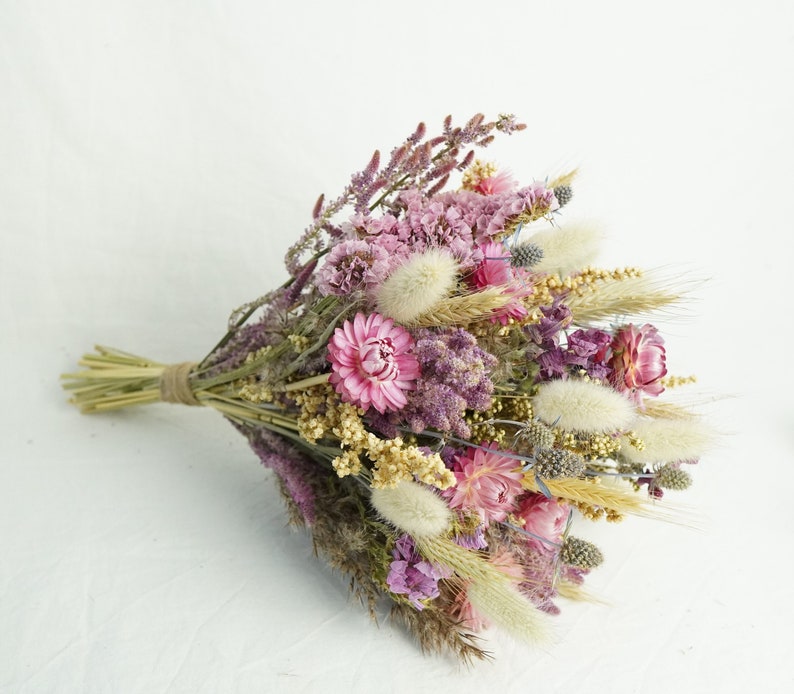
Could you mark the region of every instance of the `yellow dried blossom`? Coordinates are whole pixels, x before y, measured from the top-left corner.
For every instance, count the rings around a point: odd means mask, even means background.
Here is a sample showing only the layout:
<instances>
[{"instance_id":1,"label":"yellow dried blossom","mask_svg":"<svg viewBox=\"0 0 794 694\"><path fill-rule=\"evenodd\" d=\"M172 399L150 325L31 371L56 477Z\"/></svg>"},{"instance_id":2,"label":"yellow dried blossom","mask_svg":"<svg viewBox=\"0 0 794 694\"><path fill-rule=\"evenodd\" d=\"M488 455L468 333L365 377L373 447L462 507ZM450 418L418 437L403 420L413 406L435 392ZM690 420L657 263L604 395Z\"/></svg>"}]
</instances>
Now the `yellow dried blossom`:
<instances>
[{"instance_id":1,"label":"yellow dried blossom","mask_svg":"<svg viewBox=\"0 0 794 694\"><path fill-rule=\"evenodd\" d=\"M461 185L464 190L474 190L482 180L493 177L497 170L496 166L490 162L486 162L478 159L463 173Z\"/></svg>"},{"instance_id":2,"label":"yellow dried blossom","mask_svg":"<svg viewBox=\"0 0 794 694\"><path fill-rule=\"evenodd\" d=\"M309 348L311 344L311 340L306 336L294 334L291 334L286 337L296 353L301 354Z\"/></svg>"},{"instance_id":3,"label":"yellow dried blossom","mask_svg":"<svg viewBox=\"0 0 794 694\"><path fill-rule=\"evenodd\" d=\"M238 391L238 395L243 399L256 404L260 403L273 402L274 398L272 389L267 384L255 382L242 385Z\"/></svg>"},{"instance_id":4,"label":"yellow dried blossom","mask_svg":"<svg viewBox=\"0 0 794 694\"><path fill-rule=\"evenodd\" d=\"M332 465L337 474L340 478L350 475L358 475L361 471L362 467L359 454L351 450L344 451L332 461Z\"/></svg>"}]
</instances>

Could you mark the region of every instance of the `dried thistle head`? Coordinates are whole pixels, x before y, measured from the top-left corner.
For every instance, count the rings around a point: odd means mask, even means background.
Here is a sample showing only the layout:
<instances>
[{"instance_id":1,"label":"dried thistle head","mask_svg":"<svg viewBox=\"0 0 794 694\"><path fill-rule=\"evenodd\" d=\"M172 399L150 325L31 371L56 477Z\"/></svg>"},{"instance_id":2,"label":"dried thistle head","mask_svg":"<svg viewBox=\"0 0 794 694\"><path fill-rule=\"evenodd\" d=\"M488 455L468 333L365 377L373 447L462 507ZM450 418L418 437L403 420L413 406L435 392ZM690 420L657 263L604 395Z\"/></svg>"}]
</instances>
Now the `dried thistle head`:
<instances>
[{"instance_id":1,"label":"dried thistle head","mask_svg":"<svg viewBox=\"0 0 794 694\"><path fill-rule=\"evenodd\" d=\"M534 456L536 461L533 467L534 472L543 479L556 479L570 477L580 477L585 471L585 462L582 456L565 449L544 447L536 449Z\"/></svg>"},{"instance_id":2,"label":"dried thistle head","mask_svg":"<svg viewBox=\"0 0 794 694\"><path fill-rule=\"evenodd\" d=\"M584 569L590 569L599 566L603 561L603 555L596 545L590 542L574 536L570 536L565 539L560 555L560 558L563 564L574 567Z\"/></svg>"}]
</instances>

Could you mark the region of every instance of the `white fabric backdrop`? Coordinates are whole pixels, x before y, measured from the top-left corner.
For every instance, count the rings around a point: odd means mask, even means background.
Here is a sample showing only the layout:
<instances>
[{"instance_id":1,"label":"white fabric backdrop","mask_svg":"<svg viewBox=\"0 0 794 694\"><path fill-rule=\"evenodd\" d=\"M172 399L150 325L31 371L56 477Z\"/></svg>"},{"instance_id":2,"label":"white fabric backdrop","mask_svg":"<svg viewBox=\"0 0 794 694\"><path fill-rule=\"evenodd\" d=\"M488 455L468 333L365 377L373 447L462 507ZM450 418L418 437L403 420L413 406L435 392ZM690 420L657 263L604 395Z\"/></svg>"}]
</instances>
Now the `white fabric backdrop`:
<instances>
[{"instance_id":1,"label":"white fabric backdrop","mask_svg":"<svg viewBox=\"0 0 794 694\"><path fill-rule=\"evenodd\" d=\"M791 645L789 496L792 481L791 298L794 12L790 2L609 2L361 2L0 0L0 339L3 393L0 416L0 692L178 692L559 691L631 693L784 691L794 680L786 661ZM524 181L578 165L582 171L568 215L600 219L609 236L602 264L678 268L708 279L689 317L663 327L672 372L696 375L710 416L725 438L695 471L696 487L678 498L700 529L642 520L586 529L604 548L608 562L589 578L589 587L610 605L566 605L551 647L535 651L495 634L490 642L497 659L465 671L447 660L422 656L404 633L384 623L378 628L347 598L345 582L312 557L308 536L289 530L272 480L232 428L214 413L161 405L111 416L82 417L66 403L57 378L97 341L170 362L201 357L222 333L229 310L281 283L283 251L307 223L316 195L340 190L376 147L389 151L423 118L432 131L449 112L460 121L477 112L515 111L531 127L488 152Z\"/></svg>"}]
</instances>

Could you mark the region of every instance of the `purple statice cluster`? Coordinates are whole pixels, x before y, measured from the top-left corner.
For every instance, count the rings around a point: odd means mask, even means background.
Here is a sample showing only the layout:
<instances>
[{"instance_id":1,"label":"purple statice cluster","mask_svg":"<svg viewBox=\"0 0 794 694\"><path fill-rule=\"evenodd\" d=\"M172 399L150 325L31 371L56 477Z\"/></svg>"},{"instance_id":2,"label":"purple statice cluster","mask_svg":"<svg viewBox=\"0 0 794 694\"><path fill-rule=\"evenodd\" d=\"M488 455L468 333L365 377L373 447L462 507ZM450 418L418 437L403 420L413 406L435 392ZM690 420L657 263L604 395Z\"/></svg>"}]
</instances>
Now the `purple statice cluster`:
<instances>
[{"instance_id":1,"label":"purple statice cluster","mask_svg":"<svg viewBox=\"0 0 794 694\"><path fill-rule=\"evenodd\" d=\"M377 287L394 268L413 254L436 248L444 248L456 259L463 272L469 271L483 260L483 247L489 243L492 236L523 215L535 218L554 211L559 207L553 191L537 183L520 189L489 195L463 190L430 198L417 188L402 191L395 199L388 212L382 215L373 215L368 212L354 214L341 228L344 239L335 244L319 272L318 286L323 294L344 295Z\"/></svg>"},{"instance_id":2,"label":"purple statice cluster","mask_svg":"<svg viewBox=\"0 0 794 694\"><path fill-rule=\"evenodd\" d=\"M403 144L393 149L386 163L381 165L381 155L377 150L363 169L352 176L350 183L339 197L327 202L322 195L314 207L313 220L301 237L289 250L286 257L287 270L293 275L299 272L303 255L307 252L319 253L326 250L323 232L334 241L339 235L340 229L332 220L346 208L352 207L356 214L364 214L382 204L386 205L395 193L413 188L430 197L443 188L452 172L464 170L473 161L474 149L463 152L466 147L486 147L494 138L493 132L497 130L509 135L527 126L516 122L512 115L501 115L497 121L486 121L482 114L476 114L463 126L453 126L451 117L445 118L442 135L426 139L426 126L421 122Z\"/></svg>"},{"instance_id":3,"label":"purple statice cluster","mask_svg":"<svg viewBox=\"0 0 794 694\"><path fill-rule=\"evenodd\" d=\"M451 572L438 564L425 560L417 551L413 540L407 533L396 540L392 553L393 559L390 564L387 579L387 585L392 593L406 596L413 606L420 611L426 606L423 601L439 597L439 580L450 576Z\"/></svg>"},{"instance_id":4,"label":"purple statice cluster","mask_svg":"<svg viewBox=\"0 0 794 694\"><path fill-rule=\"evenodd\" d=\"M387 275L391 265L389 253L380 244L367 242L363 240L353 239L341 242L331 250L325 263L317 275L317 287L323 295L348 296L367 291L379 285Z\"/></svg>"},{"instance_id":5,"label":"purple statice cluster","mask_svg":"<svg viewBox=\"0 0 794 694\"><path fill-rule=\"evenodd\" d=\"M609 363L612 335L604 331L593 328L577 330L565 335L565 330L572 322L571 310L561 302L554 305L541 308L542 317L538 323L528 326L526 330L532 344L533 358L539 366L538 379L543 381L558 378L565 378L572 371L585 371L592 379L607 380L613 371Z\"/></svg>"},{"instance_id":6,"label":"purple statice cluster","mask_svg":"<svg viewBox=\"0 0 794 694\"><path fill-rule=\"evenodd\" d=\"M416 331L414 353L420 365L422 375L417 381L415 389L407 394L408 404L399 413L399 418L407 423L414 432L421 432L429 428L442 432L448 432L462 438L470 438L471 432L464 419L465 410L483 411L490 406L493 389L490 373L497 364L496 358L478 346L476 338L465 330L458 328L439 332L423 329Z\"/></svg>"},{"instance_id":7,"label":"purple statice cluster","mask_svg":"<svg viewBox=\"0 0 794 694\"><path fill-rule=\"evenodd\" d=\"M282 484L283 488L292 500L299 511L305 523L310 526L314 523L316 515L316 496L311 484L317 479L316 464L302 454L282 438L264 428L239 425L234 425L247 438L251 447L264 466L274 471Z\"/></svg>"}]
</instances>

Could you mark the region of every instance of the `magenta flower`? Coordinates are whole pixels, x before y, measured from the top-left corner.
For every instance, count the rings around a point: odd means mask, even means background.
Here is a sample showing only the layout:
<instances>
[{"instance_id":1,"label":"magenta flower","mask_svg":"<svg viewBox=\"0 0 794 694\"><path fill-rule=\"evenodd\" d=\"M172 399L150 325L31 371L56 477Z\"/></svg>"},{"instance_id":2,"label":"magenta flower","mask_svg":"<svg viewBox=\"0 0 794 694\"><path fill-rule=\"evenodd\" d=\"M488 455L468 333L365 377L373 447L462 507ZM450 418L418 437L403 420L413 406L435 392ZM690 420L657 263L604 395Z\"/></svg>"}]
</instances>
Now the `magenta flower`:
<instances>
[{"instance_id":1,"label":"magenta flower","mask_svg":"<svg viewBox=\"0 0 794 694\"><path fill-rule=\"evenodd\" d=\"M443 493L449 500L449 508L460 508L478 512L485 522L491 520L502 521L514 509L516 497L522 493L520 464L516 459L499 454L496 442L482 448L471 448L468 452L457 457L452 468L456 478L456 485Z\"/></svg>"},{"instance_id":2,"label":"magenta flower","mask_svg":"<svg viewBox=\"0 0 794 694\"><path fill-rule=\"evenodd\" d=\"M484 195L498 195L512 191L516 186L515 181L508 172L502 171L496 173L492 176L480 179L473 189L474 191Z\"/></svg>"},{"instance_id":3,"label":"magenta flower","mask_svg":"<svg viewBox=\"0 0 794 694\"><path fill-rule=\"evenodd\" d=\"M511 296L511 301L494 314L493 322L499 321L505 326L510 318L521 320L529 314L520 299L532 292L526 280L523 268L513 268L510 263L510 252L501 244L489 240L480 247L484 258L477 265L475 271L471 277L472 284L479 289L490 287L503 287L503 293Z\"/></svg>"},{"instance_id":4,"label":"magenta flower","mask_svg":"<svg viewBox=\"0 0 794 694\"><path fill-rule=\"evenodd\" d=\"M536 550L545 553L554 552L561 541L567 522L570 511L569 506L554 499L550 499L541 494L531 493L523 498L515 515L524 521L524 530L530 534L527 538L527 543Z\"/></svg>"},{"instance_id":5,"label":"magenta flower","mask_svg":"<svg viewBox=\"0 0 794 694\"><path fill-rule=\"evenodd\" d=\"M387 585L392 593L406 595L413 606L420 611L425 607L425 601L439 597L438 579L450 577L450 572L439 565L426 560L417 552L413 541L409 535L403 535L396 542L392 552L393 560L390 564L389 572L387 578Z\"/></svg>"},{"instance_id":6,"label":"magenta flower","mask_svg":"<svg viewBox=\"0 0 794 694\"><path fill-rule=\"evenodd\" d=\"M611 381L616 389L629 395L637 404L641 404L643 394L657 396L665 390L660 381L666 374L666 354L663 340L654 326L646 324L638 328L631 323L618 331L614 336L612 342L612 356L608 365L614 370Z\"/></svg>"},{"instance_id":7,"label":"magenta flower","mask_svg":"<svg viewBox=\"0 0 794 694\"><path fill-rule=\"evenodd\" d=\"M358 406L366 411L371 405L380 413L398 410L405 406L407 402L405 391L412 390L420 373L418 361L411 351L414 343L410 335L404 328L394 325L392 320L376 313L366 316L358 312L352 322L346 320L341 328L337 328L328 345L328 356L332 371L329 379L344 401Z\"/></svg>"}]
</instances>

